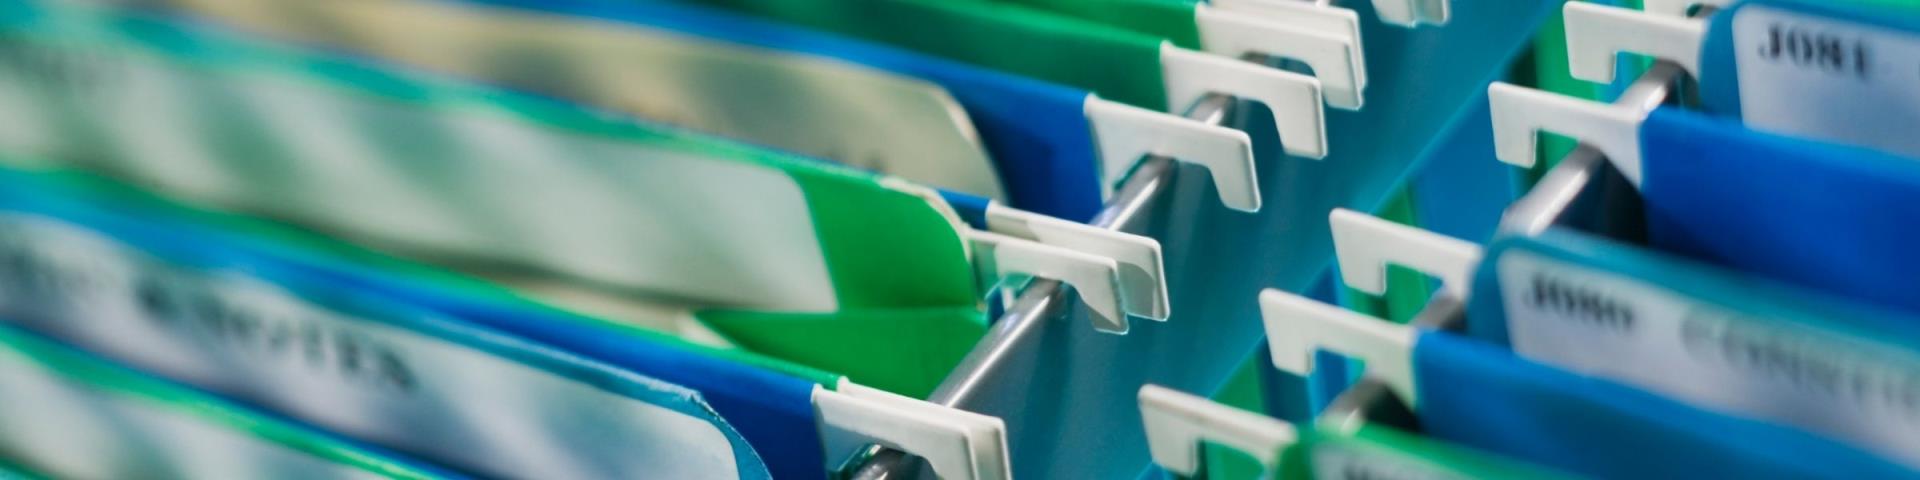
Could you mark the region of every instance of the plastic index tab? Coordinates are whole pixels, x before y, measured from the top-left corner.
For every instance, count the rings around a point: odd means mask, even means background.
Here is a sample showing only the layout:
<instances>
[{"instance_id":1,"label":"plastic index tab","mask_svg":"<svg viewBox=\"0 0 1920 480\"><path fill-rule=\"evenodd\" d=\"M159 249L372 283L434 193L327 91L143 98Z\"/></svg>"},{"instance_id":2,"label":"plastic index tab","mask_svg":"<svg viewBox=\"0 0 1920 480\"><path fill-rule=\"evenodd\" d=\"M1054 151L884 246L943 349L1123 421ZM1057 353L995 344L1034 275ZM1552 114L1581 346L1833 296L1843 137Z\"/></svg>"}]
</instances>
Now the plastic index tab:
<instances>
[{"instance_id":1,"label":"plastic index tab","mask_svg":"<svg viewBox=\"0 0 1920 480\"><path fill-rule=\"evenodd\" d=\"M1314 159L1324 158L1328 152L1321 81L1317 78L1226 57L1178 48L1170 43L1163 43L1160 51L1168 112L1183 111L1209 94L1221 94L1264 103L1270 110L1285 152L1290 155Z\"/></svg>"},{"instance_id":2,"label":"plastic index tab","mask_svg":"<svg viewBox=\"0 0 1920 480\"><path fill-rule=\"evenodd\" d=\"M1336 209L1329 215L1337 261L1343 281L1349 287L1374 295L1385 295L1387 286L1386 273L1388 265L1399 265L1441 278L1443 291L1462 299L1468 295L1472 274L1482 255L1482 248L1471 243L1420 229L1398 224L1352 210Z\"/></svg>"},{"instance_id":3,"label":"plastic index tab","mask_svg":"<svg viewBox=\"0 0 1920 480\"><path fill-rule=\"evenodd\" d=\"M1204 50L1234 59L1252 53L1300 61L1311 67L1315 77L1319 79L1327 105L1348 110L1358 110L1363 104L1362 91L1365 87L1364 60L1358 55L1357 36L1330 35L1313 28L1299 28L1298 21L1289 23L1270 21L1266 18L1225 9L1216 9L1197 3L1194 14Z\"/></svg>"},{"instance_id":4,"label":"plastic index tab","mask_svg":"<svg viewBox=\"0 0 1920 480\"><path fill-rule=\"evenodd\" d=\"M1112 259L986 231L972 230L964 234L971 247L983 292L989 290L1010 275L1023 275L1057 280L1072 286L1089 309L1097 330L1109 333L1126 333L1129 328L1124 312L1119 286L1121 282L1118 263Z\"/></svg>"},{"instance_id":5,"label":"plastic index tab","mask_svg":"<svg viewBox=\"0 0 1920 480\"><path fill-rule=\"evenodd\" d=\"M920 400L858 385L843 379L835 390L817 386L814 392L814 407L819 417L827 464L835 465L869 444L878 444L910 453L925 459L939 478L949 480L1003 480L1011 478L1004 423L998 418L937 405Z\"/></svg>"},{"instance_id":6,"label":"plastic index tab","mask_svg":"<svg viewBox=\"0 0 1920 480\"><path fill-rule=\"evenodd\" d=\"M1200 471L1202 442L1211 442L1231 447L1251 455L1263 465L1265 471L1275 471L1278 465L1277 452L1298 440L1297 432L1285 421L1225 406L1207 399L1157 385L1148 384L1139 389L1138 399L1151 455L1156 463L1169 472L1186 477L1196 476Z\"/></svg>"},{"instance_id":7,"label":"plastic index tab","mask_svg":"<svg viewBox=\"0 0 1920 480\"><path fill-rule=\"evenodd\" d=\"M1325 350L1360 359L1366 364L1365 375L1382 381L1410 406L1417 406L1418 400L1413 377L1412 353L1418 332L1411 327L1394 324L1277 289L1267 289L1260 294L1259 300L1273 364L1279 370L1302 376L1310 375L1315 368L1313 357L1319 351Z\"/></svg>"},{"instance_id":8,"label":"plastic index tab","mask_svg":"<svg viewBox=\"0 0 1920 480\"><path fill-rule=\"evenodd\" d=\"M1350 45L1351 63L1354 67L1355 86L1363 90L1368 83L1364 49L1359 18L1358 14L1352 10L1319 3L1290 0L1217 0L1210 3L1215 9L1252 15L1263 21L1302 31L1340 39L1343 44Z\"/></svg>"},{"instance_id":9,"label":"plastic index tab","mask_svg":"<svg viewBox=\"0 0 1920 480\"><path fill-rule=\"evenodd\" d=\"M1577 138L1581 143L1599 149L1633 186L1638 188L1642 181L1642 159L1637 129L1649 113L1636 107L1600 103L1495 81L1488 88L1496 156L1502 162L1521 167L1531 167L1536 161L1535 145L1538 132L1546 131Z\"/></svg>"},{"instance_id":10,"label":"plastic index tab","mask_svg":"<svg viewBox=\"0 0 1920 480\"><path fill-rule=\"evenodd\" d=\"M1701 20L1642 12L1629 9L1582 2L1568 2L1563 9L1567 42L1567 56L1572 77L1603 84L1612 82L1616 74L1616 60L1619 53L1644 54L1679 65L1693 78L1700 78L1702 46L1707 30L1707 23Z\"/></svg>"},{"instance_id":11,"label":"plastic index tab","mask_svg":"<svg viewBox=\"0 0 1920 480\"><path fill-rule=\"evenodd\" d=\"M1148 155L1166 156L1182 162L1206 167L1217 186L1222 203L1236 210L1252 212L1259 210L1261 202L1254 163L1251 138L1243 131L1123 104L1090 97L1085 105L1087 118L1095 134L1102 166L1103 194L1110 196L1113 189L1130 174L1135 164Z\"/></svg>"},{"instance_id":12,"label":"plastic index tab","mask_svg":"<svg viewBox=\"0 0 1920 480\"><path fill-rule=\"evenodd\" d=\"M1110 258L1119 266L1121 294L1125 313L1157 321L1165 321L1169 315L1169 302L1160 243L1153 238L1100 228L1003 206L992 202L985 208L985 221L990 231Z\"/></svg>"}]
</instances>

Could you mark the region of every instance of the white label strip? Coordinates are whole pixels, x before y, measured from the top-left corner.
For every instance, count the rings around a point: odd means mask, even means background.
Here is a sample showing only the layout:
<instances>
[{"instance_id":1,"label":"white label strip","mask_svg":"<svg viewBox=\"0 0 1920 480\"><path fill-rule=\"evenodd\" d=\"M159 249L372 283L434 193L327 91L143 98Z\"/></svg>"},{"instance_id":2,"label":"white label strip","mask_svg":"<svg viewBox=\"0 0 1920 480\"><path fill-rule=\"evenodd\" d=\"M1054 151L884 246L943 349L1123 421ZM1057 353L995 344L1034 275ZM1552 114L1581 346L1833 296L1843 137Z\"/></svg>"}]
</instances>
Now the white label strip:
<instances>
[{"instance_id":1,"label":"white label strip","mask_svg":"<svg viewBox=\"0 0 1920 480\"><path fill-rule=\"evenodd\" d=\"M173 0L179 7L271 37L346 48L440 72L548 93L600 107L638 114L644 118L912 179L921 183L1006 200L999 181L967 114L941 86L835 59L730 44L638 25L478 5L377 0Z\"/></svg>"},{"instance_id":2,"label":"white label strip","mask_svg":"<svg viewBox=\"0 0 1920 480\"><path fill-rule=\"evenodd\" d=\"M1497 266L1513 349L1522 356L1587 374L1610 378L1674 397L1702 407L1803 428L1851 443L1920 467L1920 426L1920 355L1839 333L1773 319L1748 317L1636 279L1522 252L1511 252L1499 258Z\"/></svg>"},{"instance_id":3,"label":"white label strip","mask_svg":"<svg viewBox=\"0 0 1920 480\"><path fill-rule=\"evenodd\" d=\"M56 45L12 34L0 36L0 126L0 149L17 154L74 162L125 174L153 188L214 205L289 219L397 249L525 266L705 304L800 311L832 311L837 305L806 201L796 182L776 169L661 148L646 141L625 141L546 128L488 105L448 102L422 105L371 96L285 71L210 69L121 47Z\"/></svg>"},{"instance_id":4,"label":"white label strip","mask_svg":"<svg viewBox=\"0 0 1920 480\"><path fill-rule=\"evenodd\" d=\"M608 391L445 339L349 316L313 304L240 272L189 271L170 266L96 233L42 217L0 214L0 316L165 376L271 408L324 428L412 453L439 463L486 476L526 478L734 478L738 473L728 437L705 419ZM691 394L675 387L629 377L662 397Z\"/></svg>"},{"instance_id":5,"label":"white label strip","mask_svg":"<svg viewBox=\"0 0 1920 480\"><path fill-rule=\"evenodd\" d=\"M1757 5L1739 8L1731 24L1742 115L1746 124L1755 129L1877 148L1909 156L1920 157L1920 137L1914 127L1920 124L1920 34L1826 18L1801 15L1784 10Z\"/></svg>"},{"instance_id":6,"label":"white label strip","mask_svg":"<svg viewBox=\"0 0 1920 480\"><path fill-rule=\"evenodd\" d=\"M0 347L0 426L0 455L27 463L47 474L62 478L143 478L164 477L206 479L384 479L372 472L328 461L254 435L238 423L222 423L199 415L200 405L171 405L88 387L62 378L47 365L35 362L18 351Z\"/></svg>"}]
</instances>

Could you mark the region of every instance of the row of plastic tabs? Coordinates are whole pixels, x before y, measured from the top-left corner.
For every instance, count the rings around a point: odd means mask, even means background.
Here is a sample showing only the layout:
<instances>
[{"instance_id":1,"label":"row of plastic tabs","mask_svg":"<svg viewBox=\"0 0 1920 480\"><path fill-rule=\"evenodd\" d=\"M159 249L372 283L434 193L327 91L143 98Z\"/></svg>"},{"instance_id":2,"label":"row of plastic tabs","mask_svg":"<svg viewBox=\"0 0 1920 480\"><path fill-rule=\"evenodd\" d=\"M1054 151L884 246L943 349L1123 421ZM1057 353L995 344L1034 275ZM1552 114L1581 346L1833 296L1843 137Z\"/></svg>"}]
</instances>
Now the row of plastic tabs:
<instances>
[{"instance_id":1,"label":"row of plastic tabs","mask_svg":"<svg viewBox=\"0 0 1920 480\"><path fill-rule=\"evenodd\" d=\"M1591 414L1571 405L1548 410L1592 439L1574 445L1614 442L1627 445L1577 454L1524 431L1503 437L1499 428L1552 430L1566 425L1460 425L1484 439L1545 442L1536 460L1600 477L1764 475L1834 477L1912 475L1914 438L1887 426L1907 408L1874 403L1910 393L1902 381L1916 371L1910 313L1910 288L1886 284L1915 267L1897 244L1906 238L1897 201L1920 192L1907 133L1843 122L1869 133L1853 136L1762 118L1766 101L1795 101L1726 68L1760 68L1743 53L1801 47L1798 68L1839 76L1833 84L1797 83L1780 87L1817 101L1858 96L1862 101L1802 114L1823 119L1881 113L1848 110L1862 102L1912 112L1911 86L1875 91L1876 81L1911 82L1911 39L1911 18L1877 17L1839 5L1753 1L1646 0L1643 11L1578 1L1564 4L1567 59L1573 77L1601 84L1614 83L1618 61L1644 56L1683 76L1649 79L1659 95L1625 95L1611 104L1497 82L1487 87L1495 158L1516 167L1534 167L1544 132L1571 137L1642 196L1629 204L1614 197L1599 215L1633 216L1646 209L1644 231L1610 232L1536 223L1516 206L1489 247L1340 208L1328 215L1340 285L1370 295L1386 295L1390 265L1437 279L1437 294L1426 310L1453 324L1402 325L1274 288L1258 294L1273 368L1311 377L1327 351L1364 363L1364 377L1418 415L1425 391L1472 399L1477 387L1489 389L1478 408L1523 411L1507 385L1421 385L1419 344L1458 333L1555 368L1625 384L1633 397L1619 402L1647 410L1581 420L1565 417ZM1156 464L1179 476L1198 476L1204 448L1225 447L1250 454L1272 473L1285 461L1316 463L1282 453L1312 436L1352 437L1363 427L1344 417L1300 427L1151 384L1138 393ZM1737 13L1794 11L1794 16L1770 16L1769 34L1719 41L1743 24ZM1605 173L1568 162L1560 166L1584 195L1603 196ZM1567 191L1536 191L1537 200L1564 208L1574 201ZM1745 211L1736 219L1676 217L1713 208ZM1637 431L1691 407L1714 413ZM1607 396L1586 379L1555 394ZM1781 39L1795 25L1834 40ZM1651 431L1675 438L1611 438L1604 435ZM1655 408L1639 389L1685 406ZM1564 315L1579 327L1544 327L1552 314ZM1671 88L1703 97L1692 112ZM1730 349L1717 359L1701 359L1695 347ZM1466 469L1467 478L1498 476L1494 471ZM1726 427L1726 431L1685 432L1703 425ZM1635 245L1633 237L1650 235L1653 246ZM1677 360L1682 343L1695 360ZM1685 232L1662 230L1691 224L1702 226Z\"/></svg>"},{"instance_id":2,"label":"row of plastic tabs","mask_svg":"<svg viewBox=\"0 0 1920 480\"><path fill-rule=\"evenodd\" d=\"M1271 109L1276 132L1288 155L1316 159L1327 155L1323 106L1351 110L1362 108L1367 78L1358 16L1352 11L1322 2L1279 0L1220 0L1193 4L1203 52L1188 51L1166 42L1161 50L1169 112L1178 112L1215 94L1260 103ZM1021 237L1071 249L1051 254L1054 260L1020 259L1021 252L997 251L976 239L976 248L1014 257L1015 265L1049 264L1013 272L1070 284L1095 318L1097 331L1125 334L1127 315L1165 322L1168 296L1157 242L1145 237L1097 228L994 205L987 211L990 231L1029 233ZM1261 209L1250 133L1213 123L1089 97L1084 108L1099 146L1106 195L1110 196L1143 157L1157 156L1206 167L1226 207L1251 213ZM857 438L827 450L829 463L861 456L861 449L876 444L922 457L939 478L987 480L1012 477L1004 428L999 419L910 400L898 411L822 417L823 430L858 433ZM1373 0L1381 20L1406 27L1446 24L1448 14L1447 0ZM1207 425L1270 436L1286 430L1285 423L1241 412L1221 413L1242 424L1220 422ZM1152 400L1172 405L1202 401L1150 386L1141 392L1143 405ZM1181 421L1155 421L1149 412L1150 431L1158 425L1194 435L1194 428ZM1296 61L1312 69L1311 76L1270 66L1276 60ZM1193 457L1161 457L1161 444L1153 445L1156 460L1184 458L1189 469L1172 471L1191 475ZM1230 443L1253 452L1279 442ZM1105 258L1119 259L1132 268L1116 269ZM1081 261L1059 261L1078 255Z\"/></svg>"}]
</instances>

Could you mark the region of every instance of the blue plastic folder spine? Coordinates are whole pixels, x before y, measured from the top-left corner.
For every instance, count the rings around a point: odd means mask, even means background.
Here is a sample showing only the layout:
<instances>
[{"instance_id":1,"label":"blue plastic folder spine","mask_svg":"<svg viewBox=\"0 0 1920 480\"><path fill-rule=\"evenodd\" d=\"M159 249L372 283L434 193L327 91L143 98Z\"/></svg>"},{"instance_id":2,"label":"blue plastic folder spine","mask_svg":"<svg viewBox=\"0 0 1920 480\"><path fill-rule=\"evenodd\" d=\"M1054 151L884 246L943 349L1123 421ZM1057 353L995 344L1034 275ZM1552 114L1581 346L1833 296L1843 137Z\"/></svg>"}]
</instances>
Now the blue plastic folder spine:
<instances>
[{"instance_id":1,"label":"blue plastic folder spine","mask_svg":"<svg viewBox=\"0 0 1920 480\"><path fill-rule=\"evenodd\" d=\"M1088 221L1100 210L1102 199L1094 140L1083 108L1089 92L849 38L691 6L639 2L615 4L585 0L458 0L475 4L500 6L615 21L679 32L746 45L834 58L940 84L966 109L994 163L1013 207L1076 221Z\"/></svg>"},{"instance_id":2,"label":"blue plastic folder spine","mask_svg":"<svg viewBox=\"0 0 1920 480\"><path fill-rule=\"evenodd\" d=\"M1795 429L1718 414L1686 406L1654 394L1596 378L1577 375L1521 359L1501 347L1444 333L1429 332L1420 335L1414 356L1422 429L1438 438L1598 478L1913 478L1916 473L1881 458Z\"/></svg>"},{"instance_id":3,"label":"blue plastic folder spine","mask_svg":"<svg viewBox=\"0 0 1920 480\"><path fill-rule=\"evenodd\" d=\"M1920 298L1912 294L1912 276L1920 264L1920 249L1913 248L1920 212L1906 207L1920 202L1920 162L1872 150L1753 131L1733 121L1680 110L1660 109L1651 114L1640 129L1646 179L1643 188L1649 242L1660 250L1814 289L1920 313Z\"/></svg>"},{"instance_id":4,"label":"blue plastic folder spine","mask_svg":"<svg viewBox=\"0 0 1920 480\"><path fill-rule=\"evenodd\" d=\"M0 190L0 208L11 213L48 218L75 225L139 246L140 250L175 265L211 272L235 271L266 280L305 299L346 314L415 333L531 367L551 375L590 385L596 390L666 408L696 418L705 419L723 431L731 431L728 420L714 414L694 391L511 337L385 297L376 296L378 282L342 283L342 273L328 273L320 266L292 264L261 254L261 249L242 239L178 224L157 224L130 216L118 215L38 189L34 179L6 170L0 176L7 188ZM739 473L751 477L765 475L761 457L738 435L725 435ZM35 329L60 325L61 319L15 317L36 324ZM387 379L401 386L418 379L411 374L387 374ZM627 350L646 350L645 346L627 343ZM416 449L393 446L414 454ZM806 438L812 438L811 423Z\"/></svg>"}]
</instances>

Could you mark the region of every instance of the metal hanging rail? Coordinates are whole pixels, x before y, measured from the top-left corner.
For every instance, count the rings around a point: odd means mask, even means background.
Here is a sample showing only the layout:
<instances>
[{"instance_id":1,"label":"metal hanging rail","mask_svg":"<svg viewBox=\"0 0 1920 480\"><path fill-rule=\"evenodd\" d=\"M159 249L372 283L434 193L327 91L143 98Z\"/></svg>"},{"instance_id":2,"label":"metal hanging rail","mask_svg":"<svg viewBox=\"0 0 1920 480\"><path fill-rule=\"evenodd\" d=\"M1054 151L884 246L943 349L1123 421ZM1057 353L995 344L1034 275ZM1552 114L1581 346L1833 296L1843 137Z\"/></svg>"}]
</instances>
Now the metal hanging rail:
<instances>
[{"instance_id":1,"label":"metal hanging rail","mask_svg":"<svg viewBox=\"0 0 1920 480\"><path fill-rule=\"evenodd\" d=\"M1017 368L1015 352L1039 351L1045 330L1055 328L1086 328L1083 324L1063 321L1064 309L1071 300L1059 282L1039 278L1025 289L982 339L927 399L930 403L977 412L977 405L984 400L983 386L1005 377L1001 372ZM1141 162L1090 224L1107 230L1127 230L1143 219L1146 207L1168 188L1176 166L1172 158L1151 155ZM850 478L862 480L894 480L919 477L922 462L908 454L891 449L875 447L862 459L849 459L860 464L840 471L852 471ZM1214 125L1223 125L1230 116L1235 100L1230 96L1214 94L1200 100L1185 116Z\"/></svg>"}]
</instances>

